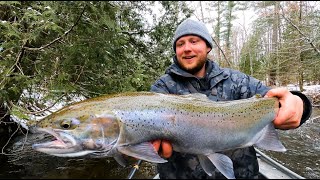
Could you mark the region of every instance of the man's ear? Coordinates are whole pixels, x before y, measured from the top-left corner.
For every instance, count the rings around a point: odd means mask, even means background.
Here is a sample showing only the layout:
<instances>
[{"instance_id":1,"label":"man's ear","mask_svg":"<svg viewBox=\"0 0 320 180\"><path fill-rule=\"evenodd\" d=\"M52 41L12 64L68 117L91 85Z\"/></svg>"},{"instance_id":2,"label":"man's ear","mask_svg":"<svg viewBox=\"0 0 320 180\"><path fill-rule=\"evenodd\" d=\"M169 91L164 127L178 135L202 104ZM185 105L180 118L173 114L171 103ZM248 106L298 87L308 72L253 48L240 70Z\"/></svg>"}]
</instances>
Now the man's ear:
<instances>
[{"instance_id":1,"label":"man's ear","mask_svg":"<svg viewBox=\"0 0 320 180\"><path fill-rule=\"evenodd\" d=\"M210 49L207 51L207 55L212 49L213 48L208 48Z\"/></svg>"}]
</instances>

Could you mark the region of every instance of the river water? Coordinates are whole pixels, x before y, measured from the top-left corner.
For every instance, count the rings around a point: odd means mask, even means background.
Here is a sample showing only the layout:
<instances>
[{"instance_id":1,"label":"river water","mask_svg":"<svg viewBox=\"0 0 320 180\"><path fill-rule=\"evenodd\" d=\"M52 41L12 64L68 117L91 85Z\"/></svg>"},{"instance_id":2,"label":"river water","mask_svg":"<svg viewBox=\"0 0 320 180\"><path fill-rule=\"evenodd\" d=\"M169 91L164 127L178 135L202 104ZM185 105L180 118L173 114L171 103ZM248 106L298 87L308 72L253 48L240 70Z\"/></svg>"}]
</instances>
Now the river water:
<instances>
[{"instance_id":1,"label":"river water","mask_svg":"<svg viewBox=\"0 0 320 180\"><path fill-rule=\"evenodd\" d=\"M292 170L298 174L306 178L311 179L320 179L320 108L314 108L313 111L312 118L305 123L299 128L292 130L283 131L279 131L280 139L284 146L286 147L287 151L284 153L272 151L262 151L266 154L272 157L286 167Z\"/></svg>"},{"instance_id":2,"label":"river water","mask_svg":"<svg viewBox=\"0 0 320 180\"><path fill-rule=\"evenodd\" d=\"M101 179L126 179L132 169L136 161L135 159L129 159L128 167L122 167L112 158L91 158L87 157L77 158L67 158L50 156L46 154L34 151L31 147L32 142L45 138L30 134L26 138L21 136L19 140L14 140L15 144L10 147L6 155L0 155L0 179L14 178L15 179ZM297 129L284 131L279 130L280 138L287 150L286 152L263 151L288 168L305 178L316 179L320 179L320 117L306 122L303 126ZM143 161L133 177L133 179L137 179L152 178L156 173L154 164ZM320 116L320 109L314 109L311 117L316 117Z\"/></svg>"}]
</instances>

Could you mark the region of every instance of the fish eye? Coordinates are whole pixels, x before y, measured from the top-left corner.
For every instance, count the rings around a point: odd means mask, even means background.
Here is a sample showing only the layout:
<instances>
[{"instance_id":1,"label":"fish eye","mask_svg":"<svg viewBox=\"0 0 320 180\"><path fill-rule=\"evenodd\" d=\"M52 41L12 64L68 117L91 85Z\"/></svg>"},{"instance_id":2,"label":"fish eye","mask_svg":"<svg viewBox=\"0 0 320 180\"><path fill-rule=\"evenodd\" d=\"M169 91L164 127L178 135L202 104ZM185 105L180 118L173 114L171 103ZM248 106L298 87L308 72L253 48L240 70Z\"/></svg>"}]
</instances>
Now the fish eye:
<instances>
[{"instance_id":1,"label":"fish eye","mask_svg":"<svg viewBox=\"0 0 320 180\"><path fill-rule=\"evenodd\" d=\"M60 123L60 127L64 129L69 129L71 126L71 120L64 120Z\"/></svg>"},{"instance_id":2,"label":"fish eye","mask_svg":"<svg viewBox=\"0 0 320 180\"><path fill-rule=\"evenodd\" d=\"M60 122L60 127L64 129L68 129L78 127L76 126L80 124L80 121L76 118L72 118L70 119L65 119Z\"/></svg>"}]
</instances>

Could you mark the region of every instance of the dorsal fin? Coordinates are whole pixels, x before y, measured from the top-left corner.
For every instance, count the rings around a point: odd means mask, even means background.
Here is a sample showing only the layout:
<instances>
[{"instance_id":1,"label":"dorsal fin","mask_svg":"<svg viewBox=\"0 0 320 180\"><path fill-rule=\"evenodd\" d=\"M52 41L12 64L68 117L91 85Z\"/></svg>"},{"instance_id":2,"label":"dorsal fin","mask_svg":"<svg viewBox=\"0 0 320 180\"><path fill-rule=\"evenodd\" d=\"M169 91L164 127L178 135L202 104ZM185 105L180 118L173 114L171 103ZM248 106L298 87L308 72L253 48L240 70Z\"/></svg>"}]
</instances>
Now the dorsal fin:
<instances>
[{"instance_id":1,"label":"dorsal fin","mask_svg":"<svg viewBox=\"0 0 320 180\"><path fill-rule=\"evenodd\" d=\"M264 97L260 94L256 94L255 93L254 98L259 99L257 98L261 98Z\"/></svg>"},{"instance_id":2,"label":"dorsal fin","mask_svg":"<svg viewBox=\"0 0 320 180\"><path fill-rule=\"evenodd\" d=\"M180 96L190 99L197 99L200 100L198 99L208 101L209 99L205 94L199 93L194 93L190 94L180 95Z\"/></svg>"}]
</instances>

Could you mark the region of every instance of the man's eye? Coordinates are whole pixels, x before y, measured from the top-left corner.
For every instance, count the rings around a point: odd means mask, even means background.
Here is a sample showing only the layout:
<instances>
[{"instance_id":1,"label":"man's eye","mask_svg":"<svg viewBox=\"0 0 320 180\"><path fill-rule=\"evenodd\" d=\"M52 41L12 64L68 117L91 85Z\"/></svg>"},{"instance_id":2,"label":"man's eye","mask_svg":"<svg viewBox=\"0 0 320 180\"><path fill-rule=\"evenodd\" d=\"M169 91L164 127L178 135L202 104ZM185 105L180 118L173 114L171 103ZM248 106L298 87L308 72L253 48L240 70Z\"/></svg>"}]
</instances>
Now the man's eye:
<instances>
[{"instance_id":1,"label":"man's eye","mask_svg":"<svg viewBox=\"0 0 320 180\"><path fill-rule=\"evenodd\" d=\"M176 45L179 47L180 47L184 44L182 43L177 43Z\"/></svg>"}]
</instances>

